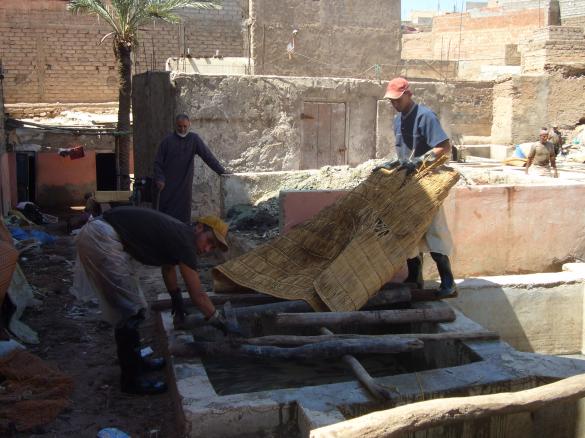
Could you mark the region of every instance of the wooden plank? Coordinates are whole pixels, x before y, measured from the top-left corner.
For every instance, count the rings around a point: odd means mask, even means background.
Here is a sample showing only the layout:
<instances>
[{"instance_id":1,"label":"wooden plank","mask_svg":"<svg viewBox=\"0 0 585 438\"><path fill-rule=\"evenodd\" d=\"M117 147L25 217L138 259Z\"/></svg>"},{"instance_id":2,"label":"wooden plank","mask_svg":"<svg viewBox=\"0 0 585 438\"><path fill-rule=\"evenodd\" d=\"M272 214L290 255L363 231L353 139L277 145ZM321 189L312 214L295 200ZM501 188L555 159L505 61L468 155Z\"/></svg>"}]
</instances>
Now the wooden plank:
<instances>
[{"instance_id":1,"label":"wooden plank","mask_svg":"<svg viewBox=\"0 0 585 438\"><path fill-rule=\"evenodd\" d=\"M295 347L285 348L270 346L260 346L245 344L235 345L231 342L215 342L197 341L185 343L171 344L170 349L171 354L184 357L203 356L246 357L281 359L291 359L295 358L316 359L338 358L346 354L394 354L423 349L424 343L416 339L394 340L377 339L365 341L361 340L352 340L332 341Z\"/></svg>"},{"instance_id":2,"label":"wooden plank","mask_svg":"<svg viewBox=\"0 0 585 438\"><path fill-rule=\"evenodd\" d=\"M346 107L345 103L336 103L331 105L332 109L331 122L331 149L330 154L332 158L330 164L333 165L343 165L347 164L346 129Z\"/></svg>"},{"instance_id":3,"label":"wooden plank","mask_svg":"<svg viewBox=\"0 0 585 438\"><path fill-rule=\"evenodd\" d=\"M274 316L274 322L276 326L283 327L303 327L316 326L320 327L325 326L329 327L347 324L357 324L373 326L380 325L413 323L416 322L450 322L455 320L455 312L449 307L442 307L440 308L368 311L344 312L297 313L281 313Z\"/></svg>"},{"instance_id":4,"label":"wooden plank","mask_svg":"<svg viewBox=\"0 0 585 438\"><path fill-rule=\"evenodd\" d=\"M331 104L325 103L319 103L318 108L317 143L317 151L316 164L318 168L332 164L331 149L331 123L332 109Z\"/></svg>"},{"instance_id":5,"label":"wooden plank","mask_svg":"<svg viewBox=\"0 0 585 438\"><path fill-rule=\"evenodd\" d=\"M300 170L317 168L318 126L318 104L304 101L301 116L301 159Z\"/></svg>"},{"instance_id":6,"label":"wooden plank","mask_svg":"<svg viewBox=\"0 0 585 438\"><path fill-rule=\"evenodd\" d=\"M435 427L448 425L458 422L474 421L483 418L535 411L553 405L577 401L585 396L585 374L581 374L560 381L524 391L464 397L443 398L419 402L373 413L311 431L310 438L351 438L355 437L366 438L390 438L414 435L415 432Z\"/></svg>"}]
</instances>

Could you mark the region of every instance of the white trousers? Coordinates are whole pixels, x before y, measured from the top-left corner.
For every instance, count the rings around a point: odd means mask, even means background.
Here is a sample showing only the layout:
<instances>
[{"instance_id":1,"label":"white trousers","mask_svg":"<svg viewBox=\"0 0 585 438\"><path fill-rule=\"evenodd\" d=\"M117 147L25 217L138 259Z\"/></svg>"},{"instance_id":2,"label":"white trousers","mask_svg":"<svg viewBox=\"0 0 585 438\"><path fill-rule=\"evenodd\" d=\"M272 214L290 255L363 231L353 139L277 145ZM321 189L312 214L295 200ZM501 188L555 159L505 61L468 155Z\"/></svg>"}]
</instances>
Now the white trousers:
<instances>
[{"instance_id":1,"label":"white trousers","mask_svg":"<svg viewBox=\"0 0 585 438\"><path fill-rule=\"evenodd\" d=\"M107 222L98 219L87 223L81 230L76 240L78 255L75 271L73 291L80 298L86 298L91 295L97 296L104 319L114 326L137 314L141 310L147 308L147 304L140 286L137 274L138 262L125 251L117 233Z\"/></svg>"},{"instance_id":2,"label":"white trousers","mask_svg":"<svg viewBox=\"0 0 585 438\"><path fill-rule=\"evenodd\" d=\"M449 256L453 253L453 244L451 234L448 227L443 207L441 206L432 221L422 240L420 242L418 246L409 257L410 258L416 257L420 253L434 252Z\"/></svg>"}]
</instances>

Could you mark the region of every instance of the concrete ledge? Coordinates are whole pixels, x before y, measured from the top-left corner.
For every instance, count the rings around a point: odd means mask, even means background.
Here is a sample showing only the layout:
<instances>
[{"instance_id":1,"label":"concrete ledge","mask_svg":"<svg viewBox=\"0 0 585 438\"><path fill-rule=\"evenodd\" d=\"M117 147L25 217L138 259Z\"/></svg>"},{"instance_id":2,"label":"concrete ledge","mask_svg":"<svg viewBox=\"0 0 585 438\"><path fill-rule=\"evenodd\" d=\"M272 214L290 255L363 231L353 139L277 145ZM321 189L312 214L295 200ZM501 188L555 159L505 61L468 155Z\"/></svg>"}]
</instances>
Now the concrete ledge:
<instances>
[{"instance_id":1,"label":"concrete ledge","mask_svg":"<svg viewBox=\"0 0 585 438\"><path fill-rule=\"evenodd\" d=\"M459 296L449 302L467 316L488 329L498 332L504 340L520 351L535 352L547 354L573 354L583 351L584 322L583 313L585 282L585 275L574 272L552 273L474 278L458 282Z\"/></svg>"}]
</instances>

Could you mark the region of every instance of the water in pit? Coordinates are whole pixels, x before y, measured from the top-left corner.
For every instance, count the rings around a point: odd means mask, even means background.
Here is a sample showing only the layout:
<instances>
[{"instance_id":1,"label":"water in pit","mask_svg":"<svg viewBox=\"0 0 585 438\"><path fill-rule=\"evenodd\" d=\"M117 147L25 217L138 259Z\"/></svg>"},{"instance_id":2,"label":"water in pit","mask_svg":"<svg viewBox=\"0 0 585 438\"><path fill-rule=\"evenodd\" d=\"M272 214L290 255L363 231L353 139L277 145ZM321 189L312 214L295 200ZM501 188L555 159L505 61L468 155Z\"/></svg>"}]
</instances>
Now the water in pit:
<instances>
[{"instance_id":1,"label":"water in pit","mask_svg":"<svg viewBox=\"0 0 585 438\"><path fill-rule=\"evenodd\" d=\"M235 358L231 359L205 358L203 362L210 380L218 395L226 395L289 388L320 385L356 380L351 371L341 358L334 360L286 360ZM356 357L373 377L380 377L421 371L470 363L479 360L461 342L447 342L441 349L450 348L453 354L443 354L439 363L433 359L434 355L431 351L423 351L391 355L364 355Z\"/></svg>"}]
</instances>

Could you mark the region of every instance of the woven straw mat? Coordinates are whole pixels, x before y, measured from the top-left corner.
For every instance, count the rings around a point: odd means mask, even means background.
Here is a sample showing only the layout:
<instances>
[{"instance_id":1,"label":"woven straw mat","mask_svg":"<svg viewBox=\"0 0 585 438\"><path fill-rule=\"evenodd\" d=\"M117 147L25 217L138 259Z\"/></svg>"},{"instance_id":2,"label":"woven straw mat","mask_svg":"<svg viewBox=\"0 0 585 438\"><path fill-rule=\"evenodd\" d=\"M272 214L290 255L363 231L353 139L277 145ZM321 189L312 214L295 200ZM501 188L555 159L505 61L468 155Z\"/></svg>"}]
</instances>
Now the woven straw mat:
<instances>
[{"instance_id":1,"label":"woven straw mat","mask_svg":"<svg viewBox=\"0 0 585 438\"><path fill-rule=\"evenodd\" d=\"M213 270L215 292L236 292L246 288L277 297L290 300L302 299L310 304L315 311L351 311L359 309L388 282L403 265L405 260L416 248L450 189L459 180L459 173L447 166L436 166L409 176L405 170L378 171L373 173L363 182L335 203L321 211L311 219L295 227L285 235L280 236L237 258L228 261Z\"/></svg>"}]
</instances>

